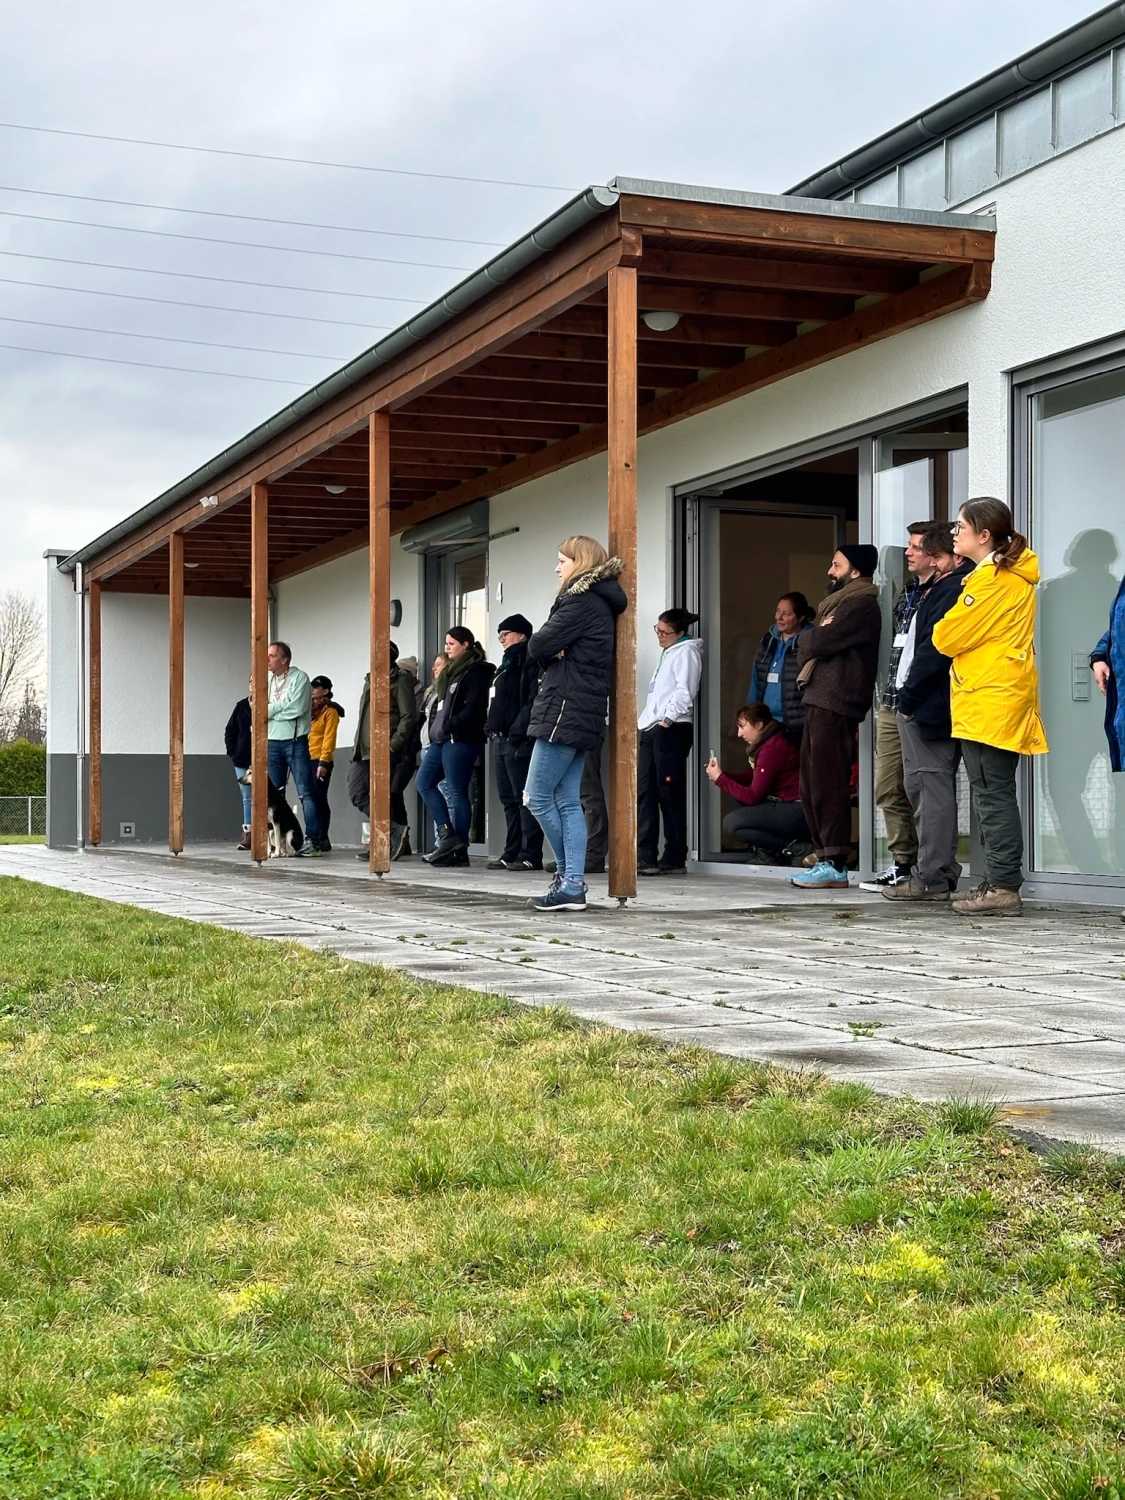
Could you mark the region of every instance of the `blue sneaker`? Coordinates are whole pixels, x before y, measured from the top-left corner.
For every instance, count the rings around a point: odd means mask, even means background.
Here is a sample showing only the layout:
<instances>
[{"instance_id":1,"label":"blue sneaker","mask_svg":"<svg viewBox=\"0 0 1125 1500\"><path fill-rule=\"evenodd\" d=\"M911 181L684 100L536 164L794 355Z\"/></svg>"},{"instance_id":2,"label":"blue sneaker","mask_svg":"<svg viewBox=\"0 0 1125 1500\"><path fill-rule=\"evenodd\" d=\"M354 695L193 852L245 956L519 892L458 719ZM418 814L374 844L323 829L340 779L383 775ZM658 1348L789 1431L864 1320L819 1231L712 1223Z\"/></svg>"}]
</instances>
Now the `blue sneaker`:
<instances>
[{"instance_id":1,"label":"blue sneaker","mask_svg":"<svg viewBox=\"0 0 1125 1500\"><path fill-rule=\"evenodd\" d=\"M588 890L584 883L577 888L569 885L562 879L557 876L544 896L530 899L527 904L530 909L542 912L564 911L569 912L584 912L587 908L586 895Z\"/></svg>"},{"instance_id":2,"label":"blue sneaker","mask_svg":"<svg viewBox=\"0 0 1125 1500\"><path fill-rule=\"evenodd\" d=\"M829 889L848 888L849 883L847 871L838 867L828 859L823 859L810 869L790 878L790 884L805 889Z\"/></svg>"}]
</instances>

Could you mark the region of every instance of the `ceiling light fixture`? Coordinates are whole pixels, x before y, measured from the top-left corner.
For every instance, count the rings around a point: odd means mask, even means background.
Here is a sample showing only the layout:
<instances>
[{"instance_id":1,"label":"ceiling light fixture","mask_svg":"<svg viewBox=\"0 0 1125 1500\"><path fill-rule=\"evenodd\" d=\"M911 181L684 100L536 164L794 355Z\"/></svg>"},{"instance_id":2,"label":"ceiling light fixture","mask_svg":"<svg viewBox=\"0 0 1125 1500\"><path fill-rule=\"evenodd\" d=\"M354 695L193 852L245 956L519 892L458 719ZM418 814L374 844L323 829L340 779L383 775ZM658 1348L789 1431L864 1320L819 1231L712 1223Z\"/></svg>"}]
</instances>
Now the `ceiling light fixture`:
<instances>
[{"instance_id":1,"label":"ceiling light fixture","mask_svg":"<svg viewBox=\"0 0 1125 1500\"><path fill-rule=\"evenodd\" d=\"M335 483L326 483L324 487L327 493L334 496L345 494L347 486L343 484Z\"/></svg>"},{"instance_id":2,"label":"ceiling light fixture","mask_svg":"<svg viewBox=\"0 0 1125 1500\"><path fill-rule=\"evenodd\" d=\"M184 566L185 568L192 569L198 568L200 566L198 562L186 562L185 560Z\"/></svg>"},{"instance_id":3,"label":"ceiling light fixture","mask_svg":"<svg viewBox=\"0 0 1125 1500\"><path fill-rule=\"evenodd\" d=\"M653 310L642 313L642 320L648 329L657 332L668 332L675 328L679 322L682 315L678 312L667 310Z\"/></svg>"}]
</instances>

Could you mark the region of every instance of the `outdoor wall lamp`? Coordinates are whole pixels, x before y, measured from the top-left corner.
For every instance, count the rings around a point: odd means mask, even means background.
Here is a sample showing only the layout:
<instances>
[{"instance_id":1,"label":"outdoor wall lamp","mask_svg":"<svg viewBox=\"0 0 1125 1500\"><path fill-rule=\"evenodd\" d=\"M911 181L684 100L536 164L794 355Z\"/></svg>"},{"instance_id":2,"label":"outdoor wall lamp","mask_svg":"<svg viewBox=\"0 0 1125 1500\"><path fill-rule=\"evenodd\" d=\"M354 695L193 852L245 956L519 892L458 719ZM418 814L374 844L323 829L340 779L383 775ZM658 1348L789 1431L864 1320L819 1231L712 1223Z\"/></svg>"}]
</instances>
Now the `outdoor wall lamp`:
<instances>
[{"instance_id":1,"label":"outdoor wall lamp","mask_svg":"<svg viewBox=\"0 0 1125 1500\"><path fill-rule=\"evenodd\" d=\"M668 310L650 310L642 313L642 320L648 329L657 332L666 332L675 328L681 319L681 314L677 312Z\"/></svg>"},{"instance_id":2,"label":"outdoor wall lamp","mask_svg":"<svg viewBox=\"0 0 1125 1500\"><path fill-rule=\"evenodd\" d=\"M324 487L327 493L334 496L345 494L347 486L339 483L326 483Z\"/></svg>"}]
</instances>

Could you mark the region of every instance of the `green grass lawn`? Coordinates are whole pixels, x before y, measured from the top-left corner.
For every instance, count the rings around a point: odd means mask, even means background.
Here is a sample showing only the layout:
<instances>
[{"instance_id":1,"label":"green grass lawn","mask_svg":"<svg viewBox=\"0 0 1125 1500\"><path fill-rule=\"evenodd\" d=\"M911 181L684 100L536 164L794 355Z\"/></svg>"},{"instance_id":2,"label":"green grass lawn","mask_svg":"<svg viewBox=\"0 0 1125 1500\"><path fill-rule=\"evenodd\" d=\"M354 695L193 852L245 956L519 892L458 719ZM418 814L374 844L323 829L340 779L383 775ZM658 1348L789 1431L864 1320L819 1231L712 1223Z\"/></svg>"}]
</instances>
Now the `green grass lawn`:
<instances>
[{"instance_id":1,"label":"green grass lawn","mask_svg":"<svg viewBox=\"0 0 1125 1500\"><path fill-rule=\"evenodd\" d=\"M880 1102L863 1089L725 1061L362 966L9 880L0 882L0 1496L4 1500L333 1499L359 1496L600 1500L729 1497L1041 1497L1046 1500L1122 1500L1125 1357L1125 1210L1118 1166L1076 1147L1041 1160L991 1126L989 1108Z\"/></svg>"},{"instance_id":2,"label":"green grass lawn","mask_svg":"<svg viewBox=\"0 0 1125 1500\"><path fill-rule=\"evenodd\" d=\"M46 842L45 836L39 835L15 834L0 834L0 845L11 845L42 844Z\"/></svg>"}]
</instances>

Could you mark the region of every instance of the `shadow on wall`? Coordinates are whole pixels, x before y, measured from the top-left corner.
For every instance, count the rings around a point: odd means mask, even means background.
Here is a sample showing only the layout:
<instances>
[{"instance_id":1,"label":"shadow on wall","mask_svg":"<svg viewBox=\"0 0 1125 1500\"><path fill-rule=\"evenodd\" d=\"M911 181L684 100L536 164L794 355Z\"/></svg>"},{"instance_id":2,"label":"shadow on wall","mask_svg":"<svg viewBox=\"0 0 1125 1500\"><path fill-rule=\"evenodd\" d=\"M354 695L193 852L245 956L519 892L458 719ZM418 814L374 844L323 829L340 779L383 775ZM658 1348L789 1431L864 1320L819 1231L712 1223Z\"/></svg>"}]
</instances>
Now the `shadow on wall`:
<instances>
[{"instance_id":1,"label":"shadow on wall","mask_svg":"<svg viewBox=\"0 0 1125 1500\"><path fill-rule=\"evenodd\" d=\"M1078 533L1064 556L1065 571L1042 585L1039 609L1039 660L1043 714L1050 748L1044 767L1047 793L1067 863L1078 873L1097 875L1125 873L1125 810L1122 806L1121 777L1110 777L1104 729L1104 701L1088 669L1088 655L1105 630L1118 586L1119 545L1108 530L1093 528ZM1093 768L1104 770L1091 797L1086 796ZM1047 868L1058 862L1045 850ZM1101 790L1102 781L1109 786L1108 794Z\"/></svg>"}]
</instances>

